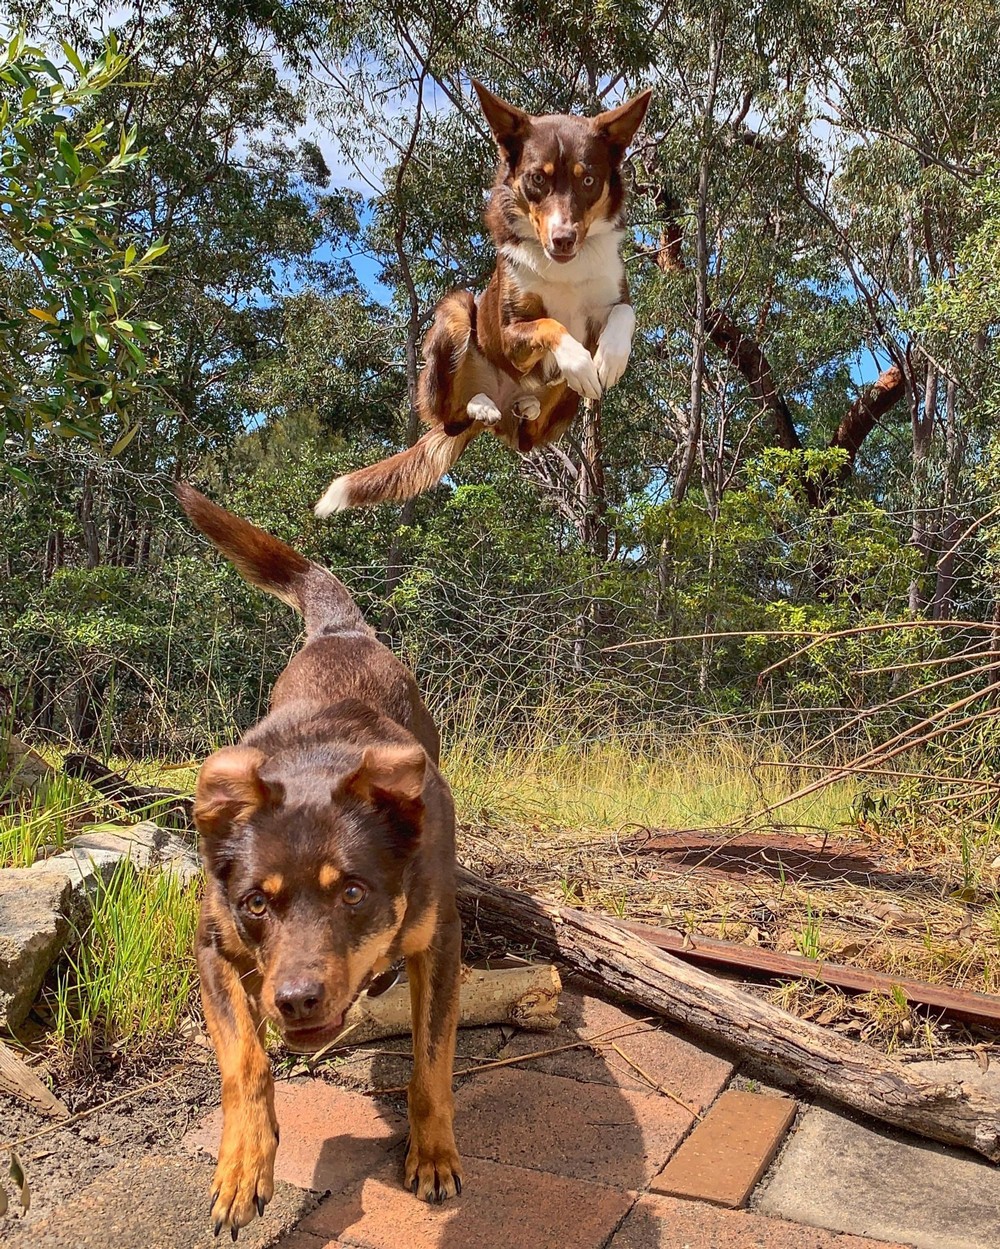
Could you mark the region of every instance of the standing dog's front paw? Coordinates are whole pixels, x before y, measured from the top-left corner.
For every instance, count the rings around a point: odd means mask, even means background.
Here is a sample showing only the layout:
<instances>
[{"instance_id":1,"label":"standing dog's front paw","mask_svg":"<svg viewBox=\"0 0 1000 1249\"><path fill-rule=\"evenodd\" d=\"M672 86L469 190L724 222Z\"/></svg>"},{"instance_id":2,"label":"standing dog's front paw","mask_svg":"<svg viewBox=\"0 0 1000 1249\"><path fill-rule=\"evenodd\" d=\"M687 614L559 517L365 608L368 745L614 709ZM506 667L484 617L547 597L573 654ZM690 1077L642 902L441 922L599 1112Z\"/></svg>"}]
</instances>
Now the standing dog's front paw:
<instances>
[{"instance_id":1,"label":"standing dog's front paw","mask_svg":"<svg viewBox=\"0 0 1000 1249\"><path fill-rule=\"evenodd\" d=\"M436 1136L429 1134L419 1138L411 1132L405 1164L404 1185L419 1199L438 1203L462 1193L461 1164L450 1128Z\"/></svg>"},{"instance_id":2,"label":"standing dog's front paw","mask_svg":"<svg viewBox=\"0 0 1000 1249\"><path fill-rule=\"evenodd\" d=\"M277 1136L266 1117L262 1122L242 1122L231 1131L224 1131L212 1187L211 1219L215 1236L228 1227L233 1241L237 1241L239 1229L249 1224L256 1214L262 1216L266 1205L273 1198L274 1186L273 1173Z\"/></svg>"}]
</instances>

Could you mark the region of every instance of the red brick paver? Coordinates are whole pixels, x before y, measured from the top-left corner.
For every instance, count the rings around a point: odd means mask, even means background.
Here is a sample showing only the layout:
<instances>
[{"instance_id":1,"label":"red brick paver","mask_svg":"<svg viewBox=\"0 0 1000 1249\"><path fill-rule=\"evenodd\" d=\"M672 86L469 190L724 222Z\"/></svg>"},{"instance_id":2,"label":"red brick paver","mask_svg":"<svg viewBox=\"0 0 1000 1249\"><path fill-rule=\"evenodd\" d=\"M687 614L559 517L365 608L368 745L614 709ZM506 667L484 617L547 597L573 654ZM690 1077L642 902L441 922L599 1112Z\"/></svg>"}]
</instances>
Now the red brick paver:
<instances>
[{"instance_id":1,"label":"red brick paver","mask_svg":"<svg viewBox=\"0 0 1000 1249\"><path fill-rule=\"evenodd\" d=\"M611 1242L610 1249L905 1249L902 1245L828 1232L740 1211L727 1210L701 1203L661 1197L644 1197L637 1204Z\"/></svg>"},{"instance_id":2,"label":"red brick paver","mask_svg":"<svg viewBox=\"0 0 1000 1249\"><path fill-rule=\"evenodd\" d=\"M641 1094L529 1071L502 1069L475 1078L460 1087L456 1100L456 1135L460 1153L512 1165L522 1166L628 1189L644 1188L691 1128L693 1117L674 1101L655 1093ZM695 1100L694 1107L700 1111L704 1106Z\"/></svg>"},{"instance_id":3,"label":"red brick paver","mask_svg":"<svg viewBox=\"0 0 1000 1249\"><path fill-rule=\"evenodd\" d=\"M651 1185L653 1191L667 1195L699 1199L730 1207L742 1206L774 1157L796 1113L796 1102L791 1099L730 1090L722 1094Z\"/></svg>"},{"instance_id":4,"label":"red brick paver","mask_svg":"<svg viewBox=\"0 0 1000 1249\"><path fill-rule=\"evenodd\" d=\"M605 1244L628 1210L633 1196L605 1186L467 1157L464 1163L463 1196L438 1206L419 1201L401 1186L401 1165L389 1164L363 1183L325 1201L299 1225L299 1231L282 1246L286 1249L320 1249L333 1243L368 1249L596 1249Z\"/></svg>"},{"instance_id":5,"label":"red brick paver","mask_svg":"<svg viewBox=\"0 0 1000 1249\"><path fill-rule=\"evenodd\" d=\"M561 996L559 1010L562 1021L558 1030L546 1036L530 1032L518 1032L497 1056L503 1058L519 1056L572 1043L583 1037L598 1039L599 1051L581 1047L533 1058L517 1065L520 1070L528 1069L585 1081L613 1085L635 1092L650 1092L650 1084L608 1043L612 1041L653 1079L688 1101L697 1100L707 1105L723 1088L733 1072L732 1064L681 1033L652 1022L640 1012L623 1009L567 989Z\"/></svg>"},{"instance_id":6,"label":"red brick paver","mask_svg":"<svg viewBox=\"0 0 1000 1249\"><path fill-rule=\"evenodd\" d=\"M281 1137L275 1164L275 1177L305 1189L339 1191L383 1165L389 1150L406 1138L406 1120L391 1109L362 1094L346 1091L321 1080L305 1079L278 1082L275 1087L275 1102ZM186 1147L216 1156L223 1117L218 1109L183 1139Z\"/></svg>"}]
</instances>

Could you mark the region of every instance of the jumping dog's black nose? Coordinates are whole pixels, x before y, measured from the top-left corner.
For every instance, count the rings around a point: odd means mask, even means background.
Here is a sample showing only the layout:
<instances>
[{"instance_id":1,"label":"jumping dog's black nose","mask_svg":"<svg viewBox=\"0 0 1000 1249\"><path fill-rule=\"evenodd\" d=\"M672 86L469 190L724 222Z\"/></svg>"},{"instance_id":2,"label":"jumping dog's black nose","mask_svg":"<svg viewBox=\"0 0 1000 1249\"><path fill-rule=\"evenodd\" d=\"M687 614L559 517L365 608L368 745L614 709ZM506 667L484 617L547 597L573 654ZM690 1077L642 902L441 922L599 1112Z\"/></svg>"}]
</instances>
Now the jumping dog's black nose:
<instances>
[{"instance_id":1,"label":"jumping dog's black nose","mask_svg":"<svg viewBox=\"0 0 1000 1249\"><path fill-rule=\"evenodd\" d=\"M558 227L552 231L550 238L550 245L554 254L572 254L576 246L576 231L571 227Z\"/></svg>"},{"instance_id":2,"label":"jumping dog's black nose","mask_svg":"<svg viewBox=\"0 0 1000 1249\"><path fill-rule=\"evenodd\" d=\"M275 990L275 1004L282 1017L289 1022L301 1022L309 1019L316 1014L323 1002L324 996L324 987L321 981L305 978L287 980Z\"/></svg>"}]
</instances>

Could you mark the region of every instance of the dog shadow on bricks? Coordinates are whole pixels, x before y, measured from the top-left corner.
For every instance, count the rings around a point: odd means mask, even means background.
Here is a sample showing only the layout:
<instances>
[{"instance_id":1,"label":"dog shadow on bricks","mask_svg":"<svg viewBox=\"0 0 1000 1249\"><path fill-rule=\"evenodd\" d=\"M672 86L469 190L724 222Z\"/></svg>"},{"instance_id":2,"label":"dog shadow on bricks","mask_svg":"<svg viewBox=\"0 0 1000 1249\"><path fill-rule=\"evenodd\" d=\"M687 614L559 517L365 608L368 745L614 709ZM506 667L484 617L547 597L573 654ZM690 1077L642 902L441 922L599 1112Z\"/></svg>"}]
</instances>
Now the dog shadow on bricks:
<instances>
[{"instance_id":1,"label":"dog shadow on bricks","mask_svg":"<svg viewBox=\"0 0 1000 1249\"><path fill-rule=\"evenodd\" d=\"M464 1168L463 1195L437 1206L420 1202L402 1188L405 1147L405 1094L395 1092L376 1101L382 1117L396 1133L382 1144L377 1164L323 1202L321 1219L323 1235L374 1249L495 1249L593 1249L610 1244L627 1249L629 1211L729 1077L731 1068L726 1059L643 1012L597 999L578 978L566 977L560 1004L560 1027L548 1033L495 1028L460 1029L455 1071L455 1133ZM409 1038L359 1047L343 1065L344 1074L370 1089L400 1090L410 1077ZM355 1143L334 1136L325 1142L316 1170L316 1187L327 1187ZM497 1058L521 1061L465 1075Z\"/></svg>"}]
</instances>

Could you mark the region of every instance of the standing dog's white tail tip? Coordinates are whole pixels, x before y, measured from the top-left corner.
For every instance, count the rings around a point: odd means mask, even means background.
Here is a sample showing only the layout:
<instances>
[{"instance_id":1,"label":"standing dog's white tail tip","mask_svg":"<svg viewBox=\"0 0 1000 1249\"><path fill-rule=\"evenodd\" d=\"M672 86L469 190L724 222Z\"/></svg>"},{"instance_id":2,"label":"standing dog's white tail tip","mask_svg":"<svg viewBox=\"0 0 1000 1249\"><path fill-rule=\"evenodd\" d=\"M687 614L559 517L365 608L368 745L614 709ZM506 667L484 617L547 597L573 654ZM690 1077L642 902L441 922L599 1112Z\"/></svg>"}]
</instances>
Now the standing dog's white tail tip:
<instances>
[{"instance_id":1,"label":"standing dog's white tail tip","mask_svg":"<svg viewBox=\"0 0 1000 1249\"><path fill-rule=\"evenodd\" d=\"M320 518L326 518L334 513L350 507L350 493L347 476L341 476L332 482L315 506L314 511L315 515Z\"/></svg>"}]
</instances>

